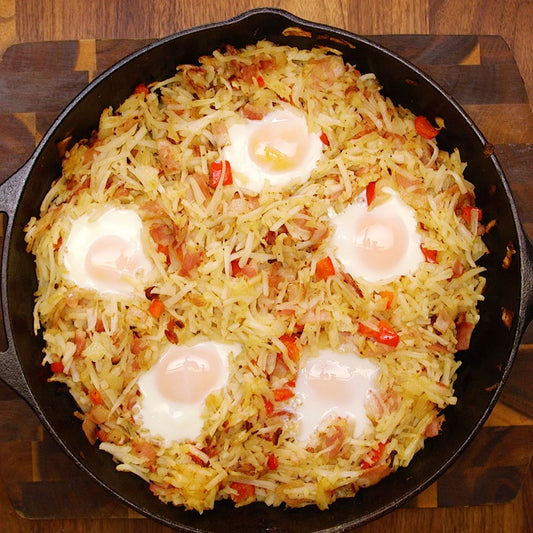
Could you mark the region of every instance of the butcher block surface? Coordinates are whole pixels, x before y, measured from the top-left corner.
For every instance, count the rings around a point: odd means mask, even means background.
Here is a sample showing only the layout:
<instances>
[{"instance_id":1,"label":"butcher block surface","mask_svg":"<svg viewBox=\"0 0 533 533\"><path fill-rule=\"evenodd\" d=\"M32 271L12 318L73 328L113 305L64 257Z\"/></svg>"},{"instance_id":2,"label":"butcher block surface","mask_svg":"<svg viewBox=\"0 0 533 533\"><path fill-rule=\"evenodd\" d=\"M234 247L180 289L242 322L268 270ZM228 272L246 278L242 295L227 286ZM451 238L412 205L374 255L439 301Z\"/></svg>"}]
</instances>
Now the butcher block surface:
<instances>
[{"instance_id":1,"label":"butcher block surface","mask_svg":"<svg viewBox=\"0 0 533 533\"><path fill-rule=\"evenodd\" d=\"M493 145L511 186L525 230L533 236L533 118L526 91L510 49L501 37L488 35L444 36L416 35L370 37L418 65L444 87L465 109ZM0 63L0 181L4 181L24 163L46 130L65 105L97 75L119 59L147 44L150 40L91 40L15 44L7 49ZM19 515L29 519L66 518L140 518L79 471L51 439L29 407L4 384L0 383L0 475L5 485L9 502ZM468 450L448 472L406 506L431 508L486 505L510 502L519 494L533 454L533 327L525 335L509 381L499 402L487 423Z\"/></svg>"}]
</instances>

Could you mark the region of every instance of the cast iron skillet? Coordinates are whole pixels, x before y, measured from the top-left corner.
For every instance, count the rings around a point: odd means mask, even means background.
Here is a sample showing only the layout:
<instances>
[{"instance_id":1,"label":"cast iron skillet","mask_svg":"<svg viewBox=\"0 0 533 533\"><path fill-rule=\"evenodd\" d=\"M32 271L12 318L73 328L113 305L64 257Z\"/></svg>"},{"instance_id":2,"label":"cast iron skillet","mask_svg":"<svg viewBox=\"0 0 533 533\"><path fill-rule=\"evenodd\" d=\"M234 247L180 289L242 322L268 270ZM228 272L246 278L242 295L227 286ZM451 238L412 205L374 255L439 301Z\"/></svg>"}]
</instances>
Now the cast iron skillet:
<instances>
[{"instance_id":1,"label":"cast iron skillet","mask_svg":"<svg viewBox=\"0 0 533 533\"><path fill-rule=\"evenodd\" d=\"M453 99L417 68L378 45L347 32L302 20L280 10L266 8L249 11L233 19L181 32L154 43L124 59L95 80L61 113L26 164L0 186L0 209L8 216L2 262L2 304L8 347L0 356L0 377L23 397L67 454L86 472L124 502L145 515L184 532L249 532L345 532L370 521L394 509L425 488L444 472L478 432L495 404L508 375L523 332L533 316L533 247L520 225L510 190L498 161L484 149L487 144L481 133ZM482 260L487 269L485 300L480 306L481 320L476 328L469 351L457 354L463 362L456 385L458 405L447 409L445 426L441 435L430 440L409 466L388 477L376 486L360 491L357 497L336 502L325 512L312 507L288 510L256 504L238 509L228 502L221 502L214 510L200 515L163 504L149 492L147 484L133 475L117 472L110 456L89 445L77 420L72 415L76 405L62 387L48 384L49 369L41 367L42 338L34 336L32 329L33 293L36 287L33 257L24 252L23 228L30 216L38 214L38 208L51 183L60 173L60 161L56 143L71 135L74 141L88 136L97 125L100 112L109 105L116 106L129 95L138 83L163 79L171 75L178 63L194 63L197 58L229 43L238 47L263 39L306 48L319 44L335 47L342 51L345 59L363 72L375 72L383 87L384 94L418 114L443 117L447 128L439 134L440 147L450 150L458 146L464 160L469 161L465 176L476 185L478 203L488 220L496 218L498 223L485 240L492 252ZM509 269L501 269L509 241L517 249ZM502 306L515 313L511 329L504 327L501 319ZM300 31L283 31L296 26Z\"/></svg>"}]
</instances>

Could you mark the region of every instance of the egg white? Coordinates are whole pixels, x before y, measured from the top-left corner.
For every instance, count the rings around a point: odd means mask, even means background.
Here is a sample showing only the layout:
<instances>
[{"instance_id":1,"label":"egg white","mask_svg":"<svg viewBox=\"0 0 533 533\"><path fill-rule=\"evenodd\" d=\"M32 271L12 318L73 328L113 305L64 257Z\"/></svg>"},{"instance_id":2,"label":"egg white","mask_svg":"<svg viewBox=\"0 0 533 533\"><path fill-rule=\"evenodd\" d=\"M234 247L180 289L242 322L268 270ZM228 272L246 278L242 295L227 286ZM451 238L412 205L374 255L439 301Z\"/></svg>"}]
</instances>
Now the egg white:
<instances>
[{"instance_id":1,"label":"egg white","mask_svg":"<svg viewBox=\"0 0 533 533\"><path fill-rule=\"evenodd\" d=\"M227 383L229 375L229 364L230 354L237 355L243 348L238 344L228 344L211 341L204 341L191 345L173 345L164 350L158 362L149 370L141 375L138 381L141 398L134 410L134 420L154 438L162 438L165 443L180 442L187 440L194 440L200 435L203 425L202 413L205 406L205 400L211 393L224 387ZM164 372L168 369L172 370L172 365L183 364L186 357L192 360L198 356L200 363L209 365L211 370L215 370L215 375L210 384L200 390L184 391L183 396L188 397L180 401L171 398L167 391L162 390L160 372ZM176 386L194 386L194 375L188 376L186 371L180 378L180 383L176 382ZM192 383L187 383L189 376ZM199 370L193 368L192 372ZM177 396L182 396L178 391Z\"/></svg>"},{"instance_id":2,"label":"egg white","mask_svg":"<svg viewBox=\"0 0 533 533\"><path fill-rule=\"evenodd\" d=\"M309 357L302 368L300 368L296 382L294 409L298 425L297 439L302 442L307 442L324 422L333 417L347 418L354 423L354 430L353 437L358 437L364 432L369 423L365 405L369 391L373 388L380 368L371 358L362 358L356 353L348 353L340 352L330 349L321 349L316 357Z\"/></svg>"},{"instance_id":3,"label":"egg white","mask_svg":"<svg viewBox=\"0 0 533 533\"><path fill-rule=\"evenodd\" d=\"M420 246L421 237L417 230L418 224L415 211L403 201L395 191L385 187L381 193L388 195L386 200L376 205L368 206L365 193L356 198L354 202L339 214L329 213L334 227L332 243L335 248L335 256L345 270L356 279L362 279L371 283L385 283L406 275L413 274L424 259ZM391 260L386 257L388 246L396 257ZM374 246L374 250L368 251Z\"/></svg>"},{"instance_id":4,"label":"egg white","mask_svg":"<svg viewBox=\"0 0 533 533\"><path fill-rule=\"evenodd\" d=\"M274 188L282 188L297 183L303 183L308 179L322 155L323 144L318 133L309 132L305 115L287 106L269 113L262 120L245 120L234 124L228 128L230 143L223 148L223 157L230 162L235 182L240 186L251 191L258 193L262 190L267 182ZM305 152L298 163L283 170L267 169L253 158L251 140L260 138L263 130L279 130L279 139L282 140L284 135L283 130L288 128L292 133L296 132L298 149Z\"/></svg>"},{"instance_id":5,"label":"egg white","mask_svg":"<svg viewBox=\"0 0 533 533\"><path fill-rule=\"evenodd\" d=\"M83 215L72 220L70 232L64 246L63 262L66 270L66 277L80 287L93 289L101 293L112 293L120 295L132 295L135 290L134 278L142 279L148 276L153 269L153 264L144 251L142 240L142 221L134 210L121 208L111 208Z\"/></svg>"}]
</instances>

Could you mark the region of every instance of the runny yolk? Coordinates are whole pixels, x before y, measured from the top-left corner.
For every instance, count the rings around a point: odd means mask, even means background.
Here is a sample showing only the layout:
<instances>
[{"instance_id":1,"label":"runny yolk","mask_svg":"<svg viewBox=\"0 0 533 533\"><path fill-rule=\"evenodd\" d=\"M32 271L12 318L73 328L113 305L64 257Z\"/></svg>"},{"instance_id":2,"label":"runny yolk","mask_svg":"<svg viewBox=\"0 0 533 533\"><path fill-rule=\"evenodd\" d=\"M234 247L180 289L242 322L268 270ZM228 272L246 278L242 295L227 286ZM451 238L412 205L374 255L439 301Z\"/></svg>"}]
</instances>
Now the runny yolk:
<instances>
[{"instance_id":1,"label":"runny yolk","mask_svg":"<svg viewBox=\"0 0 533 533\"><path fill-rule=\"evenodd\" d=\"M264 120L255 130L249 139L249 155L254 163L265 170L273 172L282 172L298 168L304 160L307 152L307 146L301 131L301 124L296 122L288 115L278 114L269 120Z\"/></svg>"},{"instance_id":2,"label":"runny yolk","mask_svg":"<svg viewBox=\"0 0 533 533\"><path fill-rule=\"evenodd\" d=\"M358 249L358 255L361 261L370 269L381 271L392 269L399 263L405 254L409 245L408 232L402 219L397 216L382 217L369 212L357 219L355 230L355 244Z\"/></svg>"},{"instance_id":3,"label":"runny yolk","mask_svg":"<svg viewBox=\"0 0 533 533\"><path fill-rule=\"evenodd\" d=\"M171 349L158 364L156 382L161 394L168 399L177 403L196 403L202 401L211 391L215 389L223 373L223 365L217 354L202 347L192 346L193 347L182 346Z\"/></svg>"},{"instance_id":4,"label":"runny yolk","mask_svg":"<svg viewBox=\"0 0 533 533\"><path fill-rule=\"evenodd\" d=\"M94 241L88 249L85 258L85 268L88 275L95 281L112 282L118 282L122 274L134 275L140 265L134 245L116 235L105 235Z\"/></svg>"}]
</instances>

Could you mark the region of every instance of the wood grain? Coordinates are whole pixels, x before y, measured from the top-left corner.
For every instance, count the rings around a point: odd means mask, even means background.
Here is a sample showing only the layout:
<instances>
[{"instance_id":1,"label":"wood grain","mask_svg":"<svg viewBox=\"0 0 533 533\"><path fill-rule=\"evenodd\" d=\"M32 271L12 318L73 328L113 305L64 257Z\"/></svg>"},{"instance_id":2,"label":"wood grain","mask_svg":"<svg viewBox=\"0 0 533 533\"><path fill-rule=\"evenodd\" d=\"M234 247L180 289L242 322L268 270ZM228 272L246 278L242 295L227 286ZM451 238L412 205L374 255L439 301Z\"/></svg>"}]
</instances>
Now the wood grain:
<instances>
[{"instance_id":1,"label":"wood grain","mask_svg":"<svg viewBox=\"0 0 533 533\"><path fill-rule=\"evenodd\" d=\"M519 67L519 71L524 79L526 89L529 95L529 101L533 103L533 66L531 59L533 41L531 21L533 20L533 4L527 1L519 0L508 0L504 2L497 0L473 1L465 2L461 0L429 0L429 33L468 34L472 33L501 35L510 47Z\"/></svg>"},{"instance_id":2,"label":"wood grain","mask_svg":"<svg viewBox=\"0 0 533 533\"><path fill-rule=\"evenodd\" d=\"M372 0L292 0L282 1L234 0L230 2L216 2L189 0L158 0L150 3L145 0L116 0L110 3L94 0L0 0L0 53L15 42L52 40L161 37L184 28L230 17L248 9L267 5L286 9L301 17L344 28L363 34L486 34L501 35L510 46L517 63L531 101L533 93L533 50L531 24L533 17L533 4L527 0L468 0L383 0L379 2Z\"/></svg>"},{"instance_id":3,"label":"wood grain","mask_svg":"<svg viewBox=\"0 0 533 533\"><path fill-rule=\"evenodd\" d=\"M206 0L117 0L109 3L96 0L0 0L0 56L7 50L0 65L0 152L2 156L0 179L7 177L23 162L64 103L100 71L145 42L137 40L157 38L194 25L227 18L252 7L267 5L283 8L305 18L345 28L360 34L381 35L382 43L393 48L400 34L420 34L411 38L404 51L406 55L460 95L462 102L492 143L496 144L497 154L508 175L526 228L533 235L530 176L533 163L531 104L533 100L533 37L531 29L533 3L525 0L474 0L467 2L456 0L297 0L270 2L235 0L231 2L210 2ZM533 374L533 328L528 329L502 399L466 457L462 458L448 479L444 477L407 506L361 529L363 533L407 532L458 533L482 532L533 533L533 472L531 466L533 400L530 387ZM142 518L119 504L98 487L90 484L57 448L28 407L9 390L0 385L0 532L161 533L171 530ZM19 514L31 510L35 516L52 516L56 519L28 520ZM486 90L485 81L503 80L494 89ZM24 83L37 84L33 93L24 87ZM63 41L59 48L41 41ZM457 41L447 41L446 34L457 35ZM519 68L508 68L511 60ZM75 504L65 508L65 500Z\"/></svg>"}]
</instances>

